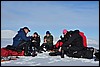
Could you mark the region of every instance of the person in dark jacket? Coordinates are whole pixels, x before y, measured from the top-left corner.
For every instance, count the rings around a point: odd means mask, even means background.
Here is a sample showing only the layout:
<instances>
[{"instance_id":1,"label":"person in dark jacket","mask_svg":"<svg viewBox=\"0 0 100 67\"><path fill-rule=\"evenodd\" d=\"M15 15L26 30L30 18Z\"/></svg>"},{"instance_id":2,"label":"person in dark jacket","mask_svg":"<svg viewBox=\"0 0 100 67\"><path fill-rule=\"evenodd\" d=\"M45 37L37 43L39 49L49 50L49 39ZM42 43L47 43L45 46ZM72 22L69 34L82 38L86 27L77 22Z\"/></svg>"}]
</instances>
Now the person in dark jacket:
<instances>
[{"instance_id":1,"label":"person in dark jacket","mask_svg":"<svg viewBox=\"0 0 100 67\"><path fill-rule=\"evenodd\" d=\"M70 46L71 46L70 49L73 50L80 50L84 48L83 43L83 39L79 33L79 30L75 30L73 34L71 36L68 41L65 42L63 46L65 46L65 45L69 47Z\"/></svg>"},{"instance_id":2,"label":"person in dark jacket","mask_svg":"<svg viewBox=\"0 0 100 67\"><path fill-rule=\"evenodd\" d=\"M54 49L53 48L53 37L49 31L47 31L46 34L46 36L44 36L44 42L41 46L42 48L45 47L47 51Z\"/></svg>"},{"instance_id":3,"label":"person in dark jacket","mask_svg":"<svg viewBox=\"0 0 100 67\"><path fill-rule=\"evenodd\" d=\"M63 31L63 36L65 37L62 37L62 35L60 36L61 40L63 43L67 41L69 39L70 35L69 30L68 32L65 28Z\"/></svg>"},{"instance_id":4,"label":"person in dark jacket","mask_svg":"<svg viewBox=\"0 0 100 67\"><path fill-rule=\"evenodd\" d=\"M63 38L61 34L60 39L60 41L59 39L55 45L54 44L53 52L49 53L50 56L54 56L62 54L61 53L61 49L63 44L67 41L68 41L68 39L72 36L70 35L74 32L72 31L67 31L65 28L63 31Z\"/></svg>"},{"instance_id":5,"label":"person in dark jacket","mask_svg":"<svg viewBox=\"0 0 100 67\"><path fill-rule=\"evenodd\" d=\"M83 44L83 40L81 36L80 34L79 36L79 31L74 31L74 32L71 36L68 41L65 42L62 46L62 50L64 50L68 53L68 52L69 51L73 51L71 52L69 52L71 54L72 52L77 51L82 50L84 48ZM64 53L63 51L61 52Z\"/></svg>"},{"instance_id":6,"label":"person in dark jacket","mask_svg":"<svg viewBox=\"0 0 100 67\"><path fill-rule=\"evenodd\" d=\"M82 58L92 59L93 57L94 54L97 58L96 53L98 56L99 50L96 49L92 47L88 47L84 46L84 45L83 41L84 43L82 36L80 35L80 31L79 30L75 30L73 34L71 36L68 41L67 41L62 45L61 54L61 58L64 58L64 52L67 56L71 57Z\"/></svg>"},{"instance_id":7,"label":"person in dark jacket","mask_svg":"<svg viewBox=\"0 0 100 67\"><path fill-rule=\"evenodd\" d=\"M23 27L25 28L21 28L18 32L18 33L13 39L13 45L11 46L18 48L19 49L23 49L24 47L25 53L26 56L28 52L28 45L29 47L31 37L27 37L28 32L30 32L29 28L27 27Z\"/></svg>"},{"instance_id":8,"label":"person in dark jacket","mask_svg":"<svg viewBox=\"0 0 100 67\"><path fill-rule=\"evenodd\" d=\"M32 37L31 40L30 50L32 50L32 47L37 48L37 50L39 53L43 53L40 51L40 37L37 32L35 32Z\"/></svg>"},{"instance_id":9,"label":"person in dark jacket","mask_svg":"<svg viewBox=\"0 0 100 67\"><path fill-rule=\"evenodd\" d=\"M62 45L64 42L68 41L68 40L70 36L70 31L67 31L65 28L63 31L63 38L61 34L60 39L61 40L58 40L54 47L54 48L59 49Z\"/></svg>"}]
</instances>

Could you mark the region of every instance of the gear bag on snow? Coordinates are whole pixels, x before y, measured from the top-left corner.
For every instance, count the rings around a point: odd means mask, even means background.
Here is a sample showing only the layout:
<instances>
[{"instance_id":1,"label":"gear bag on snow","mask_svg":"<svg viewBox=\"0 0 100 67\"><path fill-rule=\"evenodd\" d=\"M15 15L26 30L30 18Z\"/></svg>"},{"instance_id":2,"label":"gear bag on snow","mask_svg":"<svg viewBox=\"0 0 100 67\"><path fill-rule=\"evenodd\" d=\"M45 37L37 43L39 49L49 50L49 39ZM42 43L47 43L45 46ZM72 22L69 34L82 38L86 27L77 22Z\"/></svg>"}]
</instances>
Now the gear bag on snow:
<instances>
[{"instance_id":1,"label":"gear bag on snow","mask_svg":"<svg viewBox=\"0 0 100 67\"><path fill-rule=\"evenodd\" d=\"M93 54L94 48L90 47L92 48L88 47L90 48L86 48L82 50L78 51L70 51L72 50L67 51L66 55L67 53L67 56L72 57L79 58L83 58L92 59L93 58Z\"/></svg>"},{"instance_id":2,"label":"gear bag on snow","mask_svg":"<svg viewBox=\"0 0 100 67\"><path fill-rule=\"evenodd\" d=\"M20 52L15 51L4 48L1 48L1 55L2 57L13 56L24 56L24 51Z\"/></svg>"}]
</instances>

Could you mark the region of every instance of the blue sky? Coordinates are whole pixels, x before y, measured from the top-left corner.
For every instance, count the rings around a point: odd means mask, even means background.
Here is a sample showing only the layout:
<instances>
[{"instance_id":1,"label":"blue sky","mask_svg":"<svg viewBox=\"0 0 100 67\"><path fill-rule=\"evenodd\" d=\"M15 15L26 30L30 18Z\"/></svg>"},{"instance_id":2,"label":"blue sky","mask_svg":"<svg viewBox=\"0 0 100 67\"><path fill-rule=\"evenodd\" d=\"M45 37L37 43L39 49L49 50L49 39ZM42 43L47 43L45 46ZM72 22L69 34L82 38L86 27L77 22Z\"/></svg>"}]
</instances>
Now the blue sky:
<instances>
[{"instance_id":1,"label":"blue sky","mask_svg":"<svg viewBox=\"0 0 100 67\"><path fill-rule=\"evenodd\" d=\"M60 36L62 32L62 30L66 28L66 29L71 30L79 29L79 30L84 32L87 37L90 38L99 39L99 1L1 1L1 30L9 30L18 31L20 27L28 26L31 30L30 34L31 34L35 31L37 31L39 34L44 35L45 33L45 31L50 30L53 35L56 36Z\"/></svg>"}]
</instances>

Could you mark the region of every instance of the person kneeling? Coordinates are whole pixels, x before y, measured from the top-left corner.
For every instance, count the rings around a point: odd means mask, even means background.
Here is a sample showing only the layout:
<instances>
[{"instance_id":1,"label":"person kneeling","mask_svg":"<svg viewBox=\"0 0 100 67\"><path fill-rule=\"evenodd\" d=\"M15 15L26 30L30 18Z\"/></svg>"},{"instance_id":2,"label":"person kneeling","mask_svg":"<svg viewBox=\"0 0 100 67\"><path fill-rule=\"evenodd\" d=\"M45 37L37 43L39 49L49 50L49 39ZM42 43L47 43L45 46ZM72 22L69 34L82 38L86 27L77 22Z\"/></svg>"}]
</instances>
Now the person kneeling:
<instances>
[{"instance_id":1,"label":"person kneeling","mask_svg":"<svg viewBox=\"0 0 100 67\"><path fill-rule=\"evenodd\" d=\"M24 54L25 56L28 55L28 48L30 44L30 41L31 37L27 37L28 32L29 32L31 31L27 28L29 27L23 27L25 28L21 28L18 32L18 33L13 39L13 45L11 45L15 48L17 49L15 50L19 50L19 49L23 50L24 48Z\"/></svg>"},{"instance_id":2,"label":"person kneeling","mask_svg":"<svg viewBox=\"0 0 100 67\"><path fill-rule=\"evenodd\" d=\"M87 45L84 45L83 41L84 43L83 39L84 40L80 34L80 31L79 30L75 30L74 32L69 39L69 40L62 45L61 54L61 58L64 58L64 52L67 56L71 57L82 58L92 59L93 58L93 54L94 56L96 54L96 55L97 57L98 55L96 53L100 51L97 51L96 49L92 47L87 47ZM85 40L85 42L86 42L86 41Z\"/></svg>"}]
</instances>

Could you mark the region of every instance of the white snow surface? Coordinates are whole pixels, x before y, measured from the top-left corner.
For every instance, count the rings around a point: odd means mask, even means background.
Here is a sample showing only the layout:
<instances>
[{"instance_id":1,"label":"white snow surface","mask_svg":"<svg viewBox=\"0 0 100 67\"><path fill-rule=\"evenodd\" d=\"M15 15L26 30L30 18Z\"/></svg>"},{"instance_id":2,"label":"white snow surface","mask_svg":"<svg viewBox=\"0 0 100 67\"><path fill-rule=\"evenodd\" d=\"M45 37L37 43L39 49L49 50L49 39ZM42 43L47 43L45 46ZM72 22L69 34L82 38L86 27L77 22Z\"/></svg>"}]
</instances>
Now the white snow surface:
<instances>
[{"instance_id":1,"label":"white snow surface","mask_svg":"<svg viewBox=\"0 0 100 67\"><path fill-rule=\"evenodd\" d=\"M65 55L65 58L61 58L60 56L49 56L49 52L44 52L42 53L38 53L37 56L33 57L29 56L25 57L27 56L19 56L19 59L15 60L8 61L4 62L1 62L1 66L99 66L99 61L94 61L94 59L90 59L76 58L72 58ZM12 44L12 39L10 39L2 38L1 41L1 47L4 47L8 45L8 44ZM94 46L94 45L89 45L90 46L94 47L92 46L96 47L94 48L98 48L99 45L98 45Z\"/></svg>"}]
</instances>

